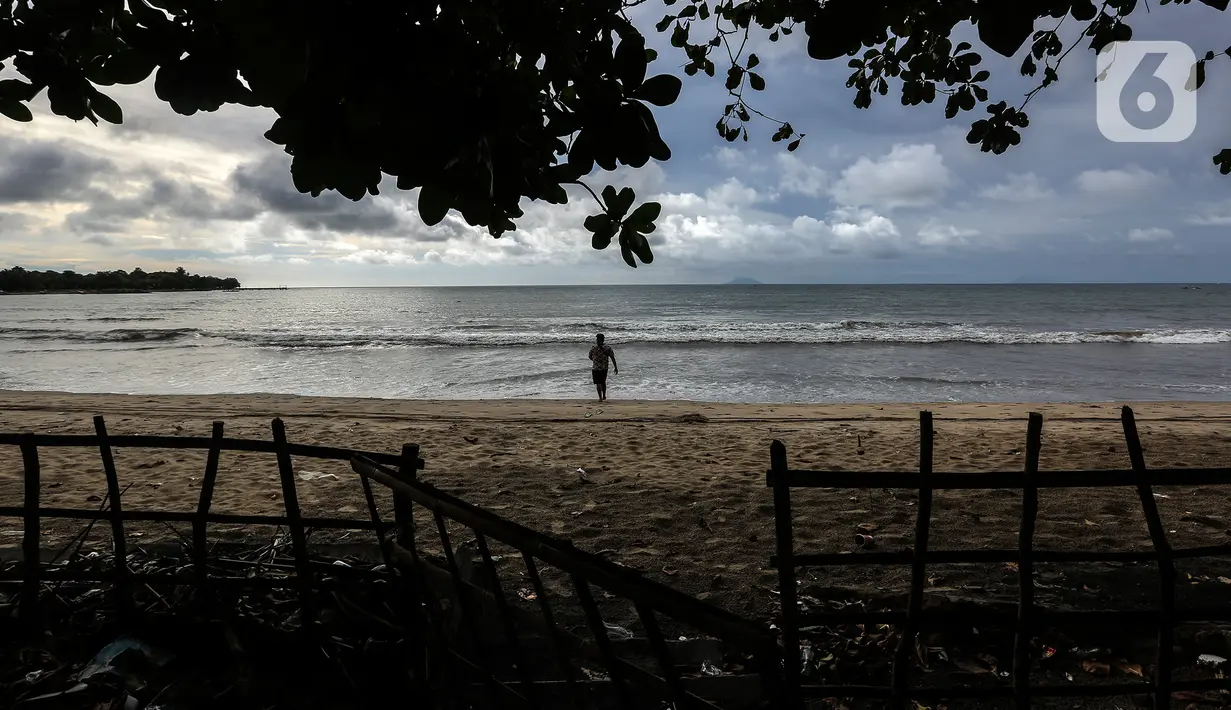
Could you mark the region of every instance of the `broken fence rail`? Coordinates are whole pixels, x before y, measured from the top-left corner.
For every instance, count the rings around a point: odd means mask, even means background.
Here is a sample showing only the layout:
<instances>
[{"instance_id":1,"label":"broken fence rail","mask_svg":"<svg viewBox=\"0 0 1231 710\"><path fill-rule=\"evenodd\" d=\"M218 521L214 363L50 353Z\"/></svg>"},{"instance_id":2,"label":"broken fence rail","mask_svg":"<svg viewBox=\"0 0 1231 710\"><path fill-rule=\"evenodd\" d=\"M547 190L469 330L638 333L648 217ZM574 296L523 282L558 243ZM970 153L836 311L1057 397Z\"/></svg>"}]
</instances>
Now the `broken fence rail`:
<instances>
[{"instance_id":1,"label":"broken fence rail","mask_svg":"<svg viewBox=\"0 0 1231 710\"><path fill-rule=\"evenodd\" d=\"M620 708L645 707L645 692L678 708L719 708L691 689L723 680L719 678L682 679L658 619L660 615L682 622L699 632L726 643L750 660L754 673L760 675L759 698L775 707L780 684L780 656L775 635L760 625L651 580L595 554L579 550L568 541L537 532L465 502L430 485L359 456L352 461L352 468L364 478L366 490L369 478L389 488L409 516L414 505L422 506L434 517L447 568L434 582L451 589L474 642L472 658L458 658L480 674L482 681L494 691L490 699L498 707L506 700L536 708L547 687L560 684L558 680L536 679L518 662L516 680L501 680L483 651L473 602L480 599L498 612L507 644L516 650L522 642L517 627L535 627L553 640L558 658L557 665L574 700L580 701L581 680L575 677L573 662L584 657L601 665L611 681ZM495 569L487 540L495 540L518 551L523 559L540 608L537 619L510 604L498 579L488 580L495 588L481 589L462 576L445 523L446 518L467 527L475 537L483 561L489 569ZM649 646L657 660L658 674L618 656L593 595L594 586L631 602L646 633ZM538 569L541 562L558 569L570 579L576 598L584 612L591 639L585 640L561 628ZM399 557L421 574L435 567L423 558L415 539L400 536L395 542L381 536L382 548L392 557ZM374 526L381 527L375 506L370 506ZM413 525L403 529L405 534L413 534ZM460 656L456 647L449 652ZM419 579L425 585L433 580Z\"/></svg>"},{"instance_id":2,"label":"broken fence rail","mask_svg":"<svg viewBox=\"0 0 1231 710\"><path fill-rule=\"evenodd\" d=\"M921 411L919 473L881 472L844 472L790 469L783 442L773 441L766 485L773 489L777 554L770 558L779 575L784 663L783 700L787 707L799 707L805 697L858 697L890 699L895 707L906 707L907 700L1012 697L1018 709L1030 708L1031 698L1051 696L1111 696L1149 693L1155 709L1171 708L1172 692L1231 688L1231 677L1173 682L1173 636L1176 623L1198 621L1231 621L1231 607L1176 607L1174 560L1186 558L1231 555L1231 544L1173 550L1166 537L1152 489L1153 485L1231 485L1231 468L1195 469L1147 469L1133 411L1126 405L1120 417L1132 467L1128 470L1086 471L1039 471L1043 417L1037 413L1029 414L1024 471L1018 472L972 473L933 473L933 425L931 412ZM848 554L807 554L794 551L791 488L820 488L862 489L913 488L918 494L913 550ZM1153 622L1159 631L1153 682L1089 685L1031 685L1029 643L1033 623L1047 620L1075 627ZM1036 551L1032 548L1040 488L1114 487L1127 485L1136 488L1154 550L1146 552ZM910 685L910 653L920 629L957 622L1008 621L1016 628L1010 686L931 687ZM1046 609L1034 604L1033 564L1041 562L1109 562L1156 562L1159 568L1159 603L1156 608L1094 611ZM897 623L901 633L893 662L891 686L810 684L803 680L800 629L810 625ZM932 550L928 548L933 491L957 489L1022 489L1018 550ZM797 568L804 567L884 565L911 564L911 583L906 611L841 610L821 613L801 613L797 607ZM923 609L926 565L942 563L997 563L1010 562L1018 564L1019 600L1016 616L995 611Z\"/></svg>"}]
</instances>

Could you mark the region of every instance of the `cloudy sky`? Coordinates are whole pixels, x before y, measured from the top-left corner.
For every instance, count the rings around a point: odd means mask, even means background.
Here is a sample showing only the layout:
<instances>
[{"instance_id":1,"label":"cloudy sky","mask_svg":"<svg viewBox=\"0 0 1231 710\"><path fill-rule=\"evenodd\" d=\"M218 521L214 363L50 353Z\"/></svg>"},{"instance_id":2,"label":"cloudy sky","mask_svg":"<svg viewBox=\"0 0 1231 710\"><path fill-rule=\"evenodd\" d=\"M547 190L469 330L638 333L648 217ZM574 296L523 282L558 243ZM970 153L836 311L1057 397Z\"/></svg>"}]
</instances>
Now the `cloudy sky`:
<instances>
[{"instance_id":1,"label":"cloudy sky","mask_svg":"<svg viewBox=\"0 0 1231 710\"><path fill-rule=\"evenodd\" d=\"M862 112L852 106L845 61L819 63L806 57L801 31L777 44L753 40L768 87L754 106L809 135L795 154L769 141L773 126L753 123L751 142L727 144L712 129L726 101L720 79L690 78L677 104L655 112L674 159L637 170L598 175L591 182L625 184L664 204L654 265L634 270L625 267L616 248L595 253L580 223L595 208L578 193L567 207L528 203L519 230L496 241L453 215L432 229L417 219L414 193L399 193L388 180L380 196L355 204L331 192L315 199L297 193L290 182L288 157L261 137L272 121L272 112L235 107L193 117L178 116L157 100L150 85L112 88L127 117L122 127L77 123L49 114L42 98L33 124L17 124L0 117L0 265L80 270L185 267L191 271L238 277L247 285L359 285L713 283L745 275L768 282L1226 281L1231 245L1231 177L1219 176L1209 157L1231 143L1231 58L1214 61L1198 98L1198 128L1187 141L1171 144L1112 143L1098 133L1095 109L1095 55L1083 47L1069 55L1060 71L1062 81L1034 97L1023 144L1001 156L982 153L963 139L974 113L946 122L942 105L903 108L892 93ZM1188 41L1199 53L1227 46L1227 16L1197 3L1157 7L1135 18L1135 39ZM983 51L993 99L1018 103L1033 81L1015 75L1021 60L1000 60ZM680 73L681 57L652 31L663 10L646 4L637 18L662 54L651 70Z\"/></svg>"}]
</instances>

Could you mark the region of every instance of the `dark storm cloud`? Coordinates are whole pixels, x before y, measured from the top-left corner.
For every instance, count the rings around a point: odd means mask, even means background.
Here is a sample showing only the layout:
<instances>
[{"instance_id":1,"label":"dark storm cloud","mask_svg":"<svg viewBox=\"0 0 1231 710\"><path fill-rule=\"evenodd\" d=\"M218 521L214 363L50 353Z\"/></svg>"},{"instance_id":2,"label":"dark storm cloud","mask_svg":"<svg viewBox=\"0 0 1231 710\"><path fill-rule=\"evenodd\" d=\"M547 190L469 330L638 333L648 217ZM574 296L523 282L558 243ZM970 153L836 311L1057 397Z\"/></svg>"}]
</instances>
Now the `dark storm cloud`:
<instances>
[{"instance_id":1,"label":"dark storm cloud","mask_svg":"<svg viewBox=\"0 0 1231 710\"><path fill-rule=\"evenodd\" d=\"M257 162L241 165L231 176L232 185L238 198L253 200L270 211L284 216L303 229L351 233L383 233L395 230L402 226L400 215L386 203L376 202L370 196L356 203L333 191L324 192L318 197L300 193L295 189L289 169L289 158L284 155L271 155Z\"/></svg>"},{"instance_id":2,"label":"dark storm cloud","mask_svg":"<svg viewBox=\"0 0 1231 710\"><path fill-rule=\"evenodd\" d=\"M30 143L23 141L0 141L0 204L24 202L52 202L78 200L89 192L91 182L98 176L116 171L114 165L107 161L87 156L60 143Z\"/></svg>"},{"instance_id":3,"label":"dark storm cloud","mask_svg":"<svg viewBox=\"0 0 1231 710\"><path fill-rule=\"evenodd\" d=\"M91 191L88 209L68 216L66 223L79 233L121 233L127 231L127 223L133 220L154 218L205 221L217 220L240 221L256 218L260 211L250 200L219 200L198 185L182 182L146 170L143 176L147 181L140 193L133 197L118 197L97 188Z\"/></svg>"}]
</instances>

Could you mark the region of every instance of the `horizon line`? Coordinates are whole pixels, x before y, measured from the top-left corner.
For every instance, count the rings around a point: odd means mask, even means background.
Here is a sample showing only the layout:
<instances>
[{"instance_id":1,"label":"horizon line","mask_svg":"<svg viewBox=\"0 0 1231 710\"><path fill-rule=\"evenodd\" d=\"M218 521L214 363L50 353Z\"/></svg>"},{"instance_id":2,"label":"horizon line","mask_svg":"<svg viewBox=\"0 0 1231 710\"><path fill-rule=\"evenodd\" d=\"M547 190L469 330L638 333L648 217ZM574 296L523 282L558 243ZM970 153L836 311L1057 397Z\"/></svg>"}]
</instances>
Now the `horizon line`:
<instances>
[{"instance_id":1,"label":"horizon line","mask_svg":"<svg viewBox=\"0 0 1231 710\"><path fill-rule=\"evenodd\" d=\"M709 287L716 286L748 287L753 286L1057 286L1061 285L1120 286L1186 285L1195 286L1225 286L1231 282L1185 281L1021 281L979 282L951 281L947 282L788 282L774 283L768 282L746 283L712 282L640 283L598 283L544 284L398 284L376 285L269 285L242 286L237 290L296 290L319 289L371 289L394 288L576 288L580 287L609 288Z\"/></svg>"}]
</instances>

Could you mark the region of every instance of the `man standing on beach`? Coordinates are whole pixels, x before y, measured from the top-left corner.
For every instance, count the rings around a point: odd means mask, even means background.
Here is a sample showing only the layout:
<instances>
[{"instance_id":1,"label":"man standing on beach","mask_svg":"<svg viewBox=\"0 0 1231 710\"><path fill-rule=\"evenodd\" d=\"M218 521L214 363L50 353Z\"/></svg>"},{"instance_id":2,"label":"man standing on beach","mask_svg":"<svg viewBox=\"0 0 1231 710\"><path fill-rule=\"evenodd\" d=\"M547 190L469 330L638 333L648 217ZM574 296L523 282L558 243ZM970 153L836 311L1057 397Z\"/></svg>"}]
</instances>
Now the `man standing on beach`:
<instances>
[{"instance_id":1,"label":"man standing on beach","mask_svg":"<svg viewBox=\"0 0 1231 710\"><path fill-rule=\"evenodd\" d=\"M592 376L600 401L606 401L606 384L609 359L614 371L618 376L618 366L613 349L604 343L605 337L601 333L596 336L596 345L589 350L589 358L592 362Z\"/></svg>"}]
</instances>

